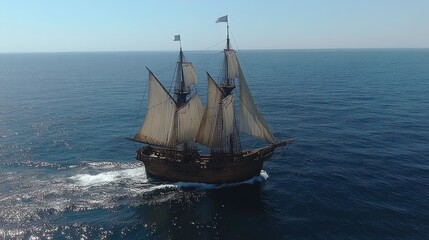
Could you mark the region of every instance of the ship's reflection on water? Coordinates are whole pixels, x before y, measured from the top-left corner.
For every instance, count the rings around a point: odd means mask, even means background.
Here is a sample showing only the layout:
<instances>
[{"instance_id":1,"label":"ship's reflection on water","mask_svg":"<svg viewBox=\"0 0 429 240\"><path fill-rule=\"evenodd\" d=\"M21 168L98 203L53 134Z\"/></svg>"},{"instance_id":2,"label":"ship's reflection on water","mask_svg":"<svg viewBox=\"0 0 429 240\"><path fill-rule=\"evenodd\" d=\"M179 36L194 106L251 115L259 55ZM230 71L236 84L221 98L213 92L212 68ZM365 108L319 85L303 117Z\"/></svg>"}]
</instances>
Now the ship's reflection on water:
<instances>
[{"instance_id":1,"label":"ship's reflection on water","mask_svg":"<svg viewBox=\"0 0 429 240\"><path fill-rule=\"evenodd\" d=\"M135 212L132 217L138 223L128 234L136 236L138 235L158 239L258 239L263 238L268 230L272 234L277 235L273 232L279 231L274 206L264 192L264 182L256 182L252 184L243 184L203 190L194 188L188 189L183 189L177 192L167 201L163 200L159 202L154 201L148 205L141 205L134 208ZM154 198L161 197L167 197L168 193L160 193Z\"/></svg>"}]
</instances>

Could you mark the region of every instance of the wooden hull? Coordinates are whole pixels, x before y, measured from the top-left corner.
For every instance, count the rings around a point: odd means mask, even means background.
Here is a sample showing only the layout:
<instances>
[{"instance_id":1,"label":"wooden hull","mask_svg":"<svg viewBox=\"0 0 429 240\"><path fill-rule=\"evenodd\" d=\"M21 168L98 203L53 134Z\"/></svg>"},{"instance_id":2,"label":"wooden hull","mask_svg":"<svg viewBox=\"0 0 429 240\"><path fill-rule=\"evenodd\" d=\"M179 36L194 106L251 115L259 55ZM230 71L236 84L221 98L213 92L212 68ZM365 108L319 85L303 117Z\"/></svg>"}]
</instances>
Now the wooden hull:
<instances>
[{"instance_id":1,"label":"wooden hull","mask_svg":"<svg viewBox=\"0 0 429 240\"><path fill-rule=\"evenodd\" d=\"M273 150L269 151L265 151L263 155L255 154L245 156L236 155L233 157L230 155L215 155L204 157L196 157L185 159L177 159L167 156L157 156L154 154L138 154L137 159L142 161L146 167L146 172L149 176L164 180L179 182L223 183L228 182L237 182L247 180L260 175L263 164L265 160L272 156Z\"/></svg>"},{"instance_id":2,"label":"wooden hull","mask_svg":"<svg viewBox=\"0 0 429 240\"><path fill-rule=\"evenodd\" d=\"M263 165L263 162L271 157L276 147L288 144L293 140L288 140L280 143L249 151L245 151L238 154L212 154L209 156L202 156L195 152L191 153L186 153L175 150L160 149L149 147L142 148L137 151L136 159L143 162L148 176L163 180L178 182L222 183L234 182L238 182L250 179L256 176L259 176Z\"/></svg>"}]
</instances>

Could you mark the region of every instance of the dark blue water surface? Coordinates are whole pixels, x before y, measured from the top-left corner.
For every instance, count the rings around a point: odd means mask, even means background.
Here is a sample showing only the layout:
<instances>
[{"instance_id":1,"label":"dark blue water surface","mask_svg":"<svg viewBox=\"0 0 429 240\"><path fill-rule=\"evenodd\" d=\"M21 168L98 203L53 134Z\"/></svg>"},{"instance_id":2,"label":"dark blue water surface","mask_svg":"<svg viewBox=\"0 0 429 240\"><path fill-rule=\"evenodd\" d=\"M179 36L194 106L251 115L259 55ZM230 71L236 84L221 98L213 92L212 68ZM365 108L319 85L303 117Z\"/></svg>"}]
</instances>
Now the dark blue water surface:
<instances>
[{"instance_id":1,"label":"dark blue water surface","mask_svg":"<svg viewBox=\"0 0 429 240\"><path fill-rule=\"evenodd\" d=\"M294 137L295 143L287 148L277 150L275 156L265 163L261 176L240 184L214 185L158 182L147 178L142 164L134 160L135 150L141 145L124 140L137 132L145 114L147 65L167 87L171 87L177 52L64 53L30 54L0 54L0 238L25 239L233 239L429 239L429 50L285 50L281 51L241 51L239 57L257 104L278 139ZM222 56L220 52L187 52L187 59L194 63L199 79L198 92L205 100L206 70L218 77ZM259 142L243 136L243 146L252 147Z\"/></svg>"}]
</instances>

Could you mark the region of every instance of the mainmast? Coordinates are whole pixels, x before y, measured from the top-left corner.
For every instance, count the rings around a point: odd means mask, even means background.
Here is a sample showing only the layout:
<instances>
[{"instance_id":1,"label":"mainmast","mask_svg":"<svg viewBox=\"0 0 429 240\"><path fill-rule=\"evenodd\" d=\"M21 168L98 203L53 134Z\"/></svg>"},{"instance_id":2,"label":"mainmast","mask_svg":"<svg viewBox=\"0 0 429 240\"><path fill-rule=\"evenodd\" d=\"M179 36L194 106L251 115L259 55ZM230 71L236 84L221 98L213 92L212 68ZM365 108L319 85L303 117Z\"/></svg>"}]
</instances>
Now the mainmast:
<instances>
[{"instance_id":1,"label":"mainmast","mask_svg":"<svg viewBox=\"0 0 429 240\"><path fill-rule=\"evenodd\" d=\"M230 45L229 33L228 16L226 15L217 19L216 23L223 22L227 22L227 44L224 50L224 64L219 85L208 75L207 107L205 109L199 129L195 139L195 141L211 148L213 154L228 154L232 157L241 152L240 132L256 137L271 143L276 143L275 139L269 131L267 126L254 101L247 85L235 52ZM238 111L235 110L234 97L233 91L235 87L235 79L240 83L240 101L239 105L240 113L240 118L238 118Z\"/></svg>"},{"instance_id":2,"label":"mainmast","mask_svg":"<svg viewBox=\"0 0 429 240\"><path fill-rule=\"evenodd\" d=\"M224 50L225 55L224 64L224 70L221 81L220 85L224 92L226 96L230 95L235 87L235 82L233 76L232 78L230 72L231 70L229 64L228 55L230 51L235 51L231 48L230 44L229 29L228 15L223 16L217 19L216 23L222 22L226 22L227 24L227 42L226 47Z\"/></svg>"},{"instance_id":3,"label":"mainmast","mask_svg":"<svg viewBox=\"0 0 429 240\"><path fill-rule=\"evenodd\" d=\"M226 47L224 50L224 61L223 72L221 76L220 87L223 89L224 99L227 99L229 96L232 100L232 93L235 88L235 78L238 78L238 74L237 69L238 63L235 57L235 51L232 49L230 44L229 29L228 14L217 19L216 23L223 22L227 22L227 40ZM241 151L240 138L238 131L237 118L234 110L232 110L233 114L233 128L231 134L223 141L226 141L226 146L228 147L228 151L232 154L235 152ZM232 108L234 108L233 105L232 103Z\"/></svg>"},{"instance_id":4,"label":"mainmast","mask_svg":"<svg viewBox=\"0 0 429 240\"><path fill-rule=\"evenodd\" d=\"M179 41L180 43L180 48L179 61L177 64L176 86L175 90L177 106L179 108L184 105L187 99L187 97L190 93L190 91L185 82L185 76L183 66L185 62L184 59L184 54L183 54L181 42L180 35L175 35L174 41Z\"/></svg>"},{"instance_id":5,"label":"mainmast","mask_svg":"<svg viewBox=\"0 0 429 240\"><path fill-rule=\"evenodd\" d=\"M229 24L227 19L227 48L225 49L229 50L230 49L230 45L229 30Z\"/></svg>"}]
</instances>

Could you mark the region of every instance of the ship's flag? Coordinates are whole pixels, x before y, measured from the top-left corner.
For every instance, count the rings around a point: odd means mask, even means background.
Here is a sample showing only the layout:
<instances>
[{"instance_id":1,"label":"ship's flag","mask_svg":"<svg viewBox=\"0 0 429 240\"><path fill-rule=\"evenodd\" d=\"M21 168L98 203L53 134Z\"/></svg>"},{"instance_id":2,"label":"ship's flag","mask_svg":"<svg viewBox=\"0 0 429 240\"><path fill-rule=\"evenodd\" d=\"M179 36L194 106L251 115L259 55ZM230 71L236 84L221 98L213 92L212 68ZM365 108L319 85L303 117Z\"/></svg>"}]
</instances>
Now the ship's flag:
<instances>
[{"instance_id":1,"label":"ship's flag","mask_svg":"<svg viewBox=\"0 0 429 240\"><path fill-rule=\"evenodd\" d=\"M228 22L228 15L224 15L226 16L219 17L216 21L216 23L223 22Z\"/></svg>"},{"instance_id":2,"label":"ship's flag","mask_svg":"<svg viewBox=\"0 0 429 240\"><path fill-rule=\"evenodd\" d=\"M174 40L172 41L180 41L181 39L180 40L180 35L174 35Z\"/></svg>"}]
</instances>

